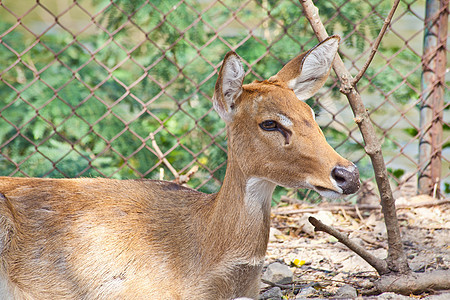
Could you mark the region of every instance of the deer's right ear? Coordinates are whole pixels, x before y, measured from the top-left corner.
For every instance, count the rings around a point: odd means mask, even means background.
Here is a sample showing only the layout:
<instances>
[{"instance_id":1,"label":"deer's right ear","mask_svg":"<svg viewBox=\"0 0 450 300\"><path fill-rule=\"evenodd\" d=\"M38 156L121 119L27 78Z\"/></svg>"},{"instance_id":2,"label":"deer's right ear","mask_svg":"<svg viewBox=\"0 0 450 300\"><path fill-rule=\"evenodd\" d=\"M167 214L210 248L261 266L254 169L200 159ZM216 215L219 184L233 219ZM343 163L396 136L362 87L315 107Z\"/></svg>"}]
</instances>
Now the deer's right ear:
<instances>
[{"instance_id":1,"label":"deer's right ear","mask_svg":"<svg viewBox=\"0 0 450 300\"><path fill-rule=\"evenodd\" d=\"M235 52L230 51L226 55L219 73L215 88L213 99L213 104L215 109L221 118L227 123L231 122L232 119L235 112L235 102L242 92L242 85L245 73L243 66L239 57Z\"/></svg>"}]
</instances>

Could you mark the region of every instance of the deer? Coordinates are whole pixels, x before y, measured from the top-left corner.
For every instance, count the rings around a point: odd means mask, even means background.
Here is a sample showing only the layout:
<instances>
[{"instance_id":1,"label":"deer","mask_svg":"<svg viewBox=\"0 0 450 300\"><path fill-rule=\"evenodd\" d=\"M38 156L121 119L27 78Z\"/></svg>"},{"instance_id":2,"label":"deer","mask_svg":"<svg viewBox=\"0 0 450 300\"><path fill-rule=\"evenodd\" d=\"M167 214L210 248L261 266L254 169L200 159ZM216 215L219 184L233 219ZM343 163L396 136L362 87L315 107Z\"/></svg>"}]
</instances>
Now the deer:
<instances>
[{"instance_id":1,"label":"deer","mask_svg":"<svg viewBox=\"0 0 450 300\"><path fill-rule=\"evenodd\" d=\"M275 186L311 189L328 198L336 198L357 192L359 188L359 171L353 163L339 155L327 142L315 118L314 111L303 101L314 95L324 84L329 74L340 40L339 36L331 36L308 51L292 59L275 75L266 80L243 84L245 73L241 58L233 51L227 53L220 68L212 99L214 108L226 125L228 156L225 176L221 187L216 194L206 194L172 182L145 179L123 180L100 178L36 178L0 177L0 294L3 299L235 299L240 297L257 299L260 288L260 280L269 238L271 202Z\"/></svg>"}]
</instances>

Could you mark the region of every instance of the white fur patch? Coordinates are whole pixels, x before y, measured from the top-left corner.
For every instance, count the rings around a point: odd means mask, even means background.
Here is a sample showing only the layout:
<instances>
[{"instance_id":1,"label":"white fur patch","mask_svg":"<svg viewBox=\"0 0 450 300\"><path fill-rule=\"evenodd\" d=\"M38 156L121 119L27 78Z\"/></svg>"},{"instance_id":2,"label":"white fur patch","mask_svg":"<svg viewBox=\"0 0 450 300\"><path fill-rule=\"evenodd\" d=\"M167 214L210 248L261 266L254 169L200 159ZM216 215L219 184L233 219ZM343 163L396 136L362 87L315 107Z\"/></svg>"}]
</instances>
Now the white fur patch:
<instances>
[{"instance_id":1,"label":"white fur patch","mask_svg":"<svg viewBox=\"0 0 450 300\"><path fill-rule=\"evenodd\" d=\"M0 274L0 299L4 300L25 299L32 299L30 295L27 293L21 291L17 286L13 284L8 280L4 274Z\"/></svg>"},{"instance_id":2,"label":"white fur patch","mask_svg":"<svg viewBox=\"0 0 450 300\"><path fill-rule=\"evenodd\" d=\"M311 108L312 115L314 120L316 119L316 116L314 110Z\"/></svg>"},{"instance_id":3,"label":"white fur patch","mask_svg":"<svg viewBox=\"0 0 450 300\"><path fill-rule=\"evenodd\" d=\"M317 191L321 196L326 198L329 199L338 199L344 195L341 193L336 192L334 191L328 190L326 191Z\"/></svg>"},{"instance_id":4,"label":"white fur patch","mask_svg":"<svg viewBox=\"0 0 450 300\"><path fill-rule=\"evenodd\" d=\"M279 122L285 127L289 127L293 126L293 122L286 116L282 114L277 114L279 118Z\"/></svg>"},{"instance_id":5,"label":"white fur patch","mask_svg":"<svg viewBox=\"0 0 450 300\"><path fill-rule=\"evenodd\" d=\"M264 179L252 177L246 182L245 202L247 209L250 214L255 215L255 214L263 216L262 212L267 209L269 211L272 198L272 195L275 188L276 184Z\"/></svg>"},{"instance_id":6,"label":"white fur patch","mask_svg":"<svg viewBox=\"0 0 450 300\"><path fill-rule=\"evenodd\" d=\"M0 277L0 291L1 299L8 300L12 300L14 299L13 295L10 290L7 279L2 277Z\"/></svg>"}]
</instances>

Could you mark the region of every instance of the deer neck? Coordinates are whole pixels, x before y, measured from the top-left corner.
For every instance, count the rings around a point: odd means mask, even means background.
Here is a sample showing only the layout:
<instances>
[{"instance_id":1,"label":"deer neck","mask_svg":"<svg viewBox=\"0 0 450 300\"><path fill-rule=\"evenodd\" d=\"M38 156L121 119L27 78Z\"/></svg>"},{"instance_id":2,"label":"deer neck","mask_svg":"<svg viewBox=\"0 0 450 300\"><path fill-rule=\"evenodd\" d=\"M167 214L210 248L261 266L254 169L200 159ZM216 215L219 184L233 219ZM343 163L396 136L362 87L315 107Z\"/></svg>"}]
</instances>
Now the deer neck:
<instances>
[{"instance_id":1,"label":"deer neck","mask_svg":"<svg viewBox=\"0 0 450 300\"><path fill-rule=\"evenodd\" d=\"M267 179L250 176L243 173L241 168L236 163L229 161L222 188L220 190L216 198L217 204L223 208L231 212L237 216L241 216L252 222L257 223L268 220L265 218L270 216L270 206L273 192L276 185ZM230 211L231 207L235 209L235 211Z\"/></svg>"},{"instance_id":2,"label":"deer neck","mask_svg":"<svg viewBox=\"0 0 450 300\"><path fill-rule=\"evenodd\" d=\"M232 153L229 154L227 169L222 188L221 188L214 201L214 207L211 220L214 224L213 227L220 227L220 237L224 242L223 247L234 247L237 255L243 256L249 259L259 260L264 258L267 246L270 224L270 208L273 191L276 185L268 180L247 175L239 164L235 161Z\"/></svg>"}]
</instances>

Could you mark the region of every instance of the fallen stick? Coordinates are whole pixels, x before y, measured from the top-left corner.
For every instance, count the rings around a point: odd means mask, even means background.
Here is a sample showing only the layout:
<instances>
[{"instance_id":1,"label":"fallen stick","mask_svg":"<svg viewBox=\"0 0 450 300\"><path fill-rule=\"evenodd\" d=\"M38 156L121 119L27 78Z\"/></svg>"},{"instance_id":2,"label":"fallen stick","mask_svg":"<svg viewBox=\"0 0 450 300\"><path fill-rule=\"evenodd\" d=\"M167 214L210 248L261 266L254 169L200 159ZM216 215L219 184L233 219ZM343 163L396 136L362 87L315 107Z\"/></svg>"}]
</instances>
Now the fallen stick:
<instances>
[{"instance_id":1,"label":"fallen stick","mask_svg":"<svg viewBox=\"0 0 450 300\"><path fill-rule=\"evenodd\" d=\"M375 268L380 275L389 273L388 263L384 260L376 257L359 245L350 240L348 237L335 229L329 226L324 224L315 218L310 216L308 219L311 224L315 227L314 230L317 231L322 231L327 233L338 239L338 241L345 245L350 249L357 254L367 262L373 267Z\"/></svg>"},{"instance_id":2,"label":"fallen stick","mask_svg":"<svg viewBox=\"0 0 450 300\"><path fill-rule=\"evenodd\" d=\"M393 292L408 295L412 293L422 293L425 291L432 292L438 290L447 290L450 286L450 270L435 270L431 272L402 274L392 274L383 276L375 282L375 288L379 293L388 292Z\"/></svg>"},{"instance_id":3,"label":"fallen stick","mask_svg":"<svg viewBox=\"0 0 450 300\"><path fill-rule=\"evenodd\" d=\"M356 205L341 205L323 206L310 208L298 209L283 211L272 211L272 214L277 215L286 215L306 213L315 213L321 211L328 211L337 212L341 210L349 210L353 211L360 210L380 210L382 205L362 204L358 204ZM443 205L450 204L450 200L442 200L438 201L430 201L419 203L406 204L396 205L397 209L406 209L424 207L430 207Z\"/></svg>"},{"instance_id":4,"label":"fallen stick","mask_svg":"<svg viewBox=\"0 0 450 300\"><path fill-rule=\"evenodd\" d=\"M416 273L411 271L406 273L394 273L389 270L386 260L377 258L362 247L352 241L345 235L333 228L324 224L315 218L313 217L309 217L309 222L315 227L315 231L322 231L331 235L358 255L376 269L380 276L380 277L374 284L375 286L372 290L365 292L366 295L384 293L382 292L392 292L407 295L414 293L420 293L437 290L447 290L450 286L450 270L436 270L424 273Z\"/></svg>"},{"instance_id":5,"label":"fallen stick","mask_svg":"<svg viewBox=\"0 0 450 300\"><path fill-rule=\"evenodd\" d=\"M272 287L278 287L284 290L289 289L293 289L295 286L295 282L293 282L290 284L282 284L276 283L263 279L261 279L261 282L268 285Z\"/></svg>"}]
</instances>

